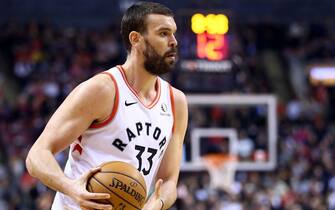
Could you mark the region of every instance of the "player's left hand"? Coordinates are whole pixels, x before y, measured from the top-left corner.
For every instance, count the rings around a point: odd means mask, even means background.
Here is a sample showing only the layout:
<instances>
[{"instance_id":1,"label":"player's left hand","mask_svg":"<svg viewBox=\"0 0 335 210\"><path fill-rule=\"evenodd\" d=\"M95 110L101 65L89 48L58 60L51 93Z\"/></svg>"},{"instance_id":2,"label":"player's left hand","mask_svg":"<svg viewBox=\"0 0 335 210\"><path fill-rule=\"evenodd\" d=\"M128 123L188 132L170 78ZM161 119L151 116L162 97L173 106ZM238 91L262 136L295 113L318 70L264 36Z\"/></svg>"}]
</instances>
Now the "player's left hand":
<instances>
[{"instance_id":1,"label":"player's left hand","mask_svg":"<svg viewBox=\"0 0 335 210\"><path fill-rule=\"evenodd\" d=\"M155 190L154 192L148 200L142 209L143 210L161 210L163 209L163 205L160 197L161 193L161 186L164 180L160 179L156 182L155 186Z\"/></svg>"}]
</instances>

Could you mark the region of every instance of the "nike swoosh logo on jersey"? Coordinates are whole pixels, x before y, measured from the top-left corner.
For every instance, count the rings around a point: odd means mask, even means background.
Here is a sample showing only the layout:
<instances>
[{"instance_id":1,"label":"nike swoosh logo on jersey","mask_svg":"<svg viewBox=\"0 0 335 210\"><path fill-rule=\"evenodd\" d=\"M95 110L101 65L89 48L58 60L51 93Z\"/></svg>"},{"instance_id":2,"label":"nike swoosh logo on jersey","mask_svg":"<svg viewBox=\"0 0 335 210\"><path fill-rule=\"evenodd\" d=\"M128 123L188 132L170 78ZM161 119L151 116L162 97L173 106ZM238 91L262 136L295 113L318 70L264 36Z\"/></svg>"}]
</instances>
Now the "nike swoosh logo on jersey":
<instances>
[{"instance_id":1,"label":"nike swoosh logo on jersey","mask_svg":"<svg viewBox=\"0 0 335 210\"><path fill-rule=\"evenodd\" d=\"M133 102L127 103L127 101L125 101L125 106L130 106L137 103L138 102Z\"/></svg>"}]
</instances>

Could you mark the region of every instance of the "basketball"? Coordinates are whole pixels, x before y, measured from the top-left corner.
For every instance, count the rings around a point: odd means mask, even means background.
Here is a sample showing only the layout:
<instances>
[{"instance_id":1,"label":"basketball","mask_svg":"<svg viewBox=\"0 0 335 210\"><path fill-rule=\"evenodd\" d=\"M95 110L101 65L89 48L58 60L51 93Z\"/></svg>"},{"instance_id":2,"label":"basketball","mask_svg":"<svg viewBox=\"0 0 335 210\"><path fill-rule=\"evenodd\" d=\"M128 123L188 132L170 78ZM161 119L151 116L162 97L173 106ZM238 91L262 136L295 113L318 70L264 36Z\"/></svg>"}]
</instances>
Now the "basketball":
<instances>
[{"instance_id":1,"label":"basketball","mask_svg":"<svg viewBox=\"0 0 335 210\"><path fill-rule=\"evenodd\" d=\"M129 164L124 162L116 161L108 162L101 165L101 170L88 179L87 186L87 190L91 192L100 193L110 193L110 199L105 200L101 200L101 203L107 203L113 205L113 207L117 209L128 210L140 210L144 206L146 199L147 192L144 178L136 168Z\"/></svg>"}]
</instances>

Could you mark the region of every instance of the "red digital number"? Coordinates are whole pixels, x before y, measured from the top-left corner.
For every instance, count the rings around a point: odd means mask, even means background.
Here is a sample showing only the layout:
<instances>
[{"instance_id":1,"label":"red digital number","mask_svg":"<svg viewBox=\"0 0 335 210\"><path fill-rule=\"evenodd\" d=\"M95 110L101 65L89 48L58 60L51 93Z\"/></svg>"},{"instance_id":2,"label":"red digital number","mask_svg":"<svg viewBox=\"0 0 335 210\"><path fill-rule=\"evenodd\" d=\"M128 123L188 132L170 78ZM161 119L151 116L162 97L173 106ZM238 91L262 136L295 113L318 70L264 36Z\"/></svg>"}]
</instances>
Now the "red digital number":
<instances>
[{"instance_id":1,"label":"red digital number","mask_svg":"<svg viewBox=\"0 0 335 210\"><path fill-rule=\"evenodd\" d=\"M216 61L225 59L227 56L227 44L225 40L225 36L220 34L211 34L203 33L201 34L197 34L197 56L201 59L206 59Z\"/></svg>"}]
</instances>

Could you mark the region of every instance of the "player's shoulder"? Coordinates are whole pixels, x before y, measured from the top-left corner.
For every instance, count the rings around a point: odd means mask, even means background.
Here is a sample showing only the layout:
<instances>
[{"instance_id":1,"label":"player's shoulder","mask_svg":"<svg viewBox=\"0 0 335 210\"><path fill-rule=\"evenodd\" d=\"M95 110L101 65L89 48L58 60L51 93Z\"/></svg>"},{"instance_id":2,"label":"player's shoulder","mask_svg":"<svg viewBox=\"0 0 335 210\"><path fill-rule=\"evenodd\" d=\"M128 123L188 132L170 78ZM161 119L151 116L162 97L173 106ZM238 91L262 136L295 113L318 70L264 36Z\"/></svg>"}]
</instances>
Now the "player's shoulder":
<instances>
[{"instance_id":1,"label":"player's shoulder","mask_svg":"<svg viewBox=\"0 0 335 210\"><path fill-rule=\"evenodd\" d=\"M109 70L103 71L95 75L86 81L89 86L94 89L97 89L103 92L110 92L110 91L115 89L115 79L113 75L113 72L116 71L116 67L110 69ZM113 90L112 92L114 92Z\"/></svg>"},{"instance_id":2,"label":"player's shoulder","mask_svg":"<svg viewBox=\"0 0 335 210\"><path fill-rule=\"evenodd\" d=\"M186 95L180 90L176 88L171 86L173 96L174 100L173 99L175 114L175 129L176 127L175 132L181 134L179 133L183 133L186 128L187 124L188 116L188 105Z\"/></svg>"},{"instance_id":3,"label":"player's shoulder","mask_svg":"<svg viewBox=\"0 0 335 210\"><path fill-rule=\"evenodd\" d=\"M186 96L183 92L183 91L180 90L172 86L171 85L172 93L174 98L175 106L184 105L188 104L187 103L187 99Z\"/></svg>"},{"instance_id":4,"label":"player's shoulder","mask_svg":"<svg viewBox=\"0 0 335 210\"><path fill-rule=\"evenodd\" d=\"M90 98L103 99L114 98L115 94L115 89L116 87L111 75L111 74L103 72L102 72L98 74L97 74L85 81L78 85L77 89L79 90L77 91L83 92Z\"/></svg>"}]
</instances>

